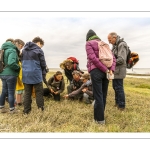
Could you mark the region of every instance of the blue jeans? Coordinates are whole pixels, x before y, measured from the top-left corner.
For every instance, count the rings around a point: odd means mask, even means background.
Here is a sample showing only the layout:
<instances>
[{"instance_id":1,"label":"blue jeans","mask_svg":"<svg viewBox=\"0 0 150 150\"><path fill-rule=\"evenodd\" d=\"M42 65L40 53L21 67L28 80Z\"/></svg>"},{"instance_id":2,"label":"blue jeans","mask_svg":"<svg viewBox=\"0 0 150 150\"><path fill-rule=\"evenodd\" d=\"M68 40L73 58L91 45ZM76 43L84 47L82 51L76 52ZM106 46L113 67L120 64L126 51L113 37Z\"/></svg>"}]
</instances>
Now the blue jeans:
<instances>
[{"instance_id":1,"label":"blue jeans","mask_svg":"<svg viewBox=\"0 0 150 150\"><path fill-rule=\"evenodd\" d=\"M115 100L116 106L117 104L119 108L125 108L125 96L123 84L123 79L113 79L113 88L115 92Z\"/></svg>"},{"instance_id":2,"label":"blue jeans","mask_svg":"<svg viewBox=\"0 0 150 150\"><path fill-rule=\"evenodd\" d=\"M8 97L10 110L13 109L14 109L15 97L15 93L17 78L17 76L0 76L0 77L2 81L2 92L0 98L0 108L3 108L5 104L5 99L7 96L8 93Z\"/></svg>"},{"instance_id":3,"label":"blue jeans","mask_svg":"<svg viewBox=\"0 0 150 150\"><path fill-rule=\"evenodd\" d=\"M109 81L106 77L106 73L103 72L98 69L94 69L90 72L92 83L93 89L93 93L95 101L94 108L94 120L97 121L102 121L106 120L104 118L104 113L105 109L106 101L107 94Z\"/></svg>"}]
</instances>

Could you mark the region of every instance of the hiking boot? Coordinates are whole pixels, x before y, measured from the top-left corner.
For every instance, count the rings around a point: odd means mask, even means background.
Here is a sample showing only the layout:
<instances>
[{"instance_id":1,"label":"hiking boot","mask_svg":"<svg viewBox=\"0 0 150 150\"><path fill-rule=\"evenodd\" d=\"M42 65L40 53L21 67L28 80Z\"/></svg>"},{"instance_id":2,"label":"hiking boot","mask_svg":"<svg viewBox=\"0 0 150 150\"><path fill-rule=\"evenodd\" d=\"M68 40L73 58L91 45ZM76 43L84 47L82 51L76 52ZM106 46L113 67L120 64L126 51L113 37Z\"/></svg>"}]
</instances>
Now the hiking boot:
<instances>
[{"instance_id":1,"label":"hiking boot","mask_svg":"<svg viewBox=\"0 0 150 150\"><path fill-rule=\"evenodd\" d=\"M101 125L105 125L105 120L101 121L96 121L94 122Z\"/></svg>"},{"instance_id":2,"label":"hiking boot","mask_svg":"<svg viewBox=\"0 0 150 150\"><path fill-rule=\"evenodd\" d=\"M12 110L11 111L10 109L9 114L15 114L19 112L20 112L20 110L14 109Z\"/></svg>"},{"instance_id":3,"label":"hiking boot","mask_svg":"<svg viewBox=\"0 0 150 150\"><path fill-rule=\"evenodd\" d=\"M3 108L0 109L0 113L6 113L8 110L7 109L3 107Z\"/></svg>"}]
</instances>

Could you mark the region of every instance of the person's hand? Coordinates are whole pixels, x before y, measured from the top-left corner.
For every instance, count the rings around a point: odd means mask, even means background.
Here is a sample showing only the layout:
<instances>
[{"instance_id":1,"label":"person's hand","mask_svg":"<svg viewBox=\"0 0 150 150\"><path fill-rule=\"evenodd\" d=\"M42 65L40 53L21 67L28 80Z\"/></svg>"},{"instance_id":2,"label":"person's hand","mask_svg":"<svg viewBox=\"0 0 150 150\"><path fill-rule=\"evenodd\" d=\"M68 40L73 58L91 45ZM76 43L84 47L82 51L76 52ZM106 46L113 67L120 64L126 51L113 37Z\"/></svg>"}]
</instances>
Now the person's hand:
<instances>
[{"instance_id":1,"label":"person's hand","mask_svg":"<svg viewBox=\"0 0 150 150\"><path fill-rule=\"evenodd\" d=\"M109 70L106 70L105 74L106 72L106 74L109 73Z\"/></svg>"},{"instance_id":2,"label":"person's hand","mask_svg":"<svg viewBox=\"0 0 150 150\"><path fill-rule=\"evenodd\" d=\"M68 98L68 94L63 96L64 98Z\"/></svg>"},{"instance_id":3,"label":"person's hand","mask_svg":"<svg viewBox=\"0 0 150 150\"><path fill-rule=\"evenodd\" d=\"M84 92L84 94L87 90L87 88L85 88L81 90L83 91L81 92Z\"/></svg>"},{"instance_id":4,"label":"person's hand","mask_svg":"<svg viewBox=\"0 0 150 150\"><path fill-rule=\"evenodd\" d=\"M109 73L111 76L113 74L112 70L110 70Z\"/></svg>"},{"instance_id":5,"label":"person's hand","mask_svg":"<svg viewBox=\"0 0 150 150\"><path fill-rule=\"evenodd\" d=\"M57 96L58 92L57 90L56 92L53 93L56 94Z\"/></svg>"},{"instance_id":6,"label":"person's hand","mask_svg":"<svg viewBox=\"0 0 150 150\"><path fill-rule=\"evenodd\" d=\"M52 88L50 89L51 93L54 93L54 90Z\"/></svg>"}]
</instances>

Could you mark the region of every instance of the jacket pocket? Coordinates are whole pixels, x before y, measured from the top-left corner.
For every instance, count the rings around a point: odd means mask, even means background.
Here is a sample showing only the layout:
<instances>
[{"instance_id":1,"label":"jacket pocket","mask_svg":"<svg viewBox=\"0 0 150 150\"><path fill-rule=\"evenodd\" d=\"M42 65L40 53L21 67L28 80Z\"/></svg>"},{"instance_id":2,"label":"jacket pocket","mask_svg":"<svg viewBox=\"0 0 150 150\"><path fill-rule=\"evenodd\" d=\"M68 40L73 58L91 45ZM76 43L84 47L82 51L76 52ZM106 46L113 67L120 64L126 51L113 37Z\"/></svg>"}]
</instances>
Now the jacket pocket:
<instances>
[{"instance_id":1,"label":"jacket pocket","mask_svg":"<svg viewBox=\"0 0 150 150\"><path fill-rule=\"evenodd\" d=\"M114 72L115 75L118 75L120 71L120 68L116 68Z\"/></svg>"}]
</instances>

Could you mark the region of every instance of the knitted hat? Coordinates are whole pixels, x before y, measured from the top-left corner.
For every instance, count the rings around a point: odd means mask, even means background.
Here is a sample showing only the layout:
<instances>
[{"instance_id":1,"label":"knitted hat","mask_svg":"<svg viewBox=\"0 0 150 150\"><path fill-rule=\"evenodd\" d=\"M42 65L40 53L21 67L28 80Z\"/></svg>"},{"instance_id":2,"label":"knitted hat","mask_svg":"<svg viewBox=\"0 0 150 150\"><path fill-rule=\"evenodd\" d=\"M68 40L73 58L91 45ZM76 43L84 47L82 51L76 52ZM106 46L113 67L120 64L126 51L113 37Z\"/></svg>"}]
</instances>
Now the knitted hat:
<instances>
[{"instance_id":1,"label":"knitted hat","mask_svg":"<svg viewBox=\"0 0 150 150\"><path fill-rule=\"evenodd\" d=\"M97 34L91 29L90 29L87 34L86 36L86 40L87 42L89 38Z\"/></svg>"}]
</instances>

